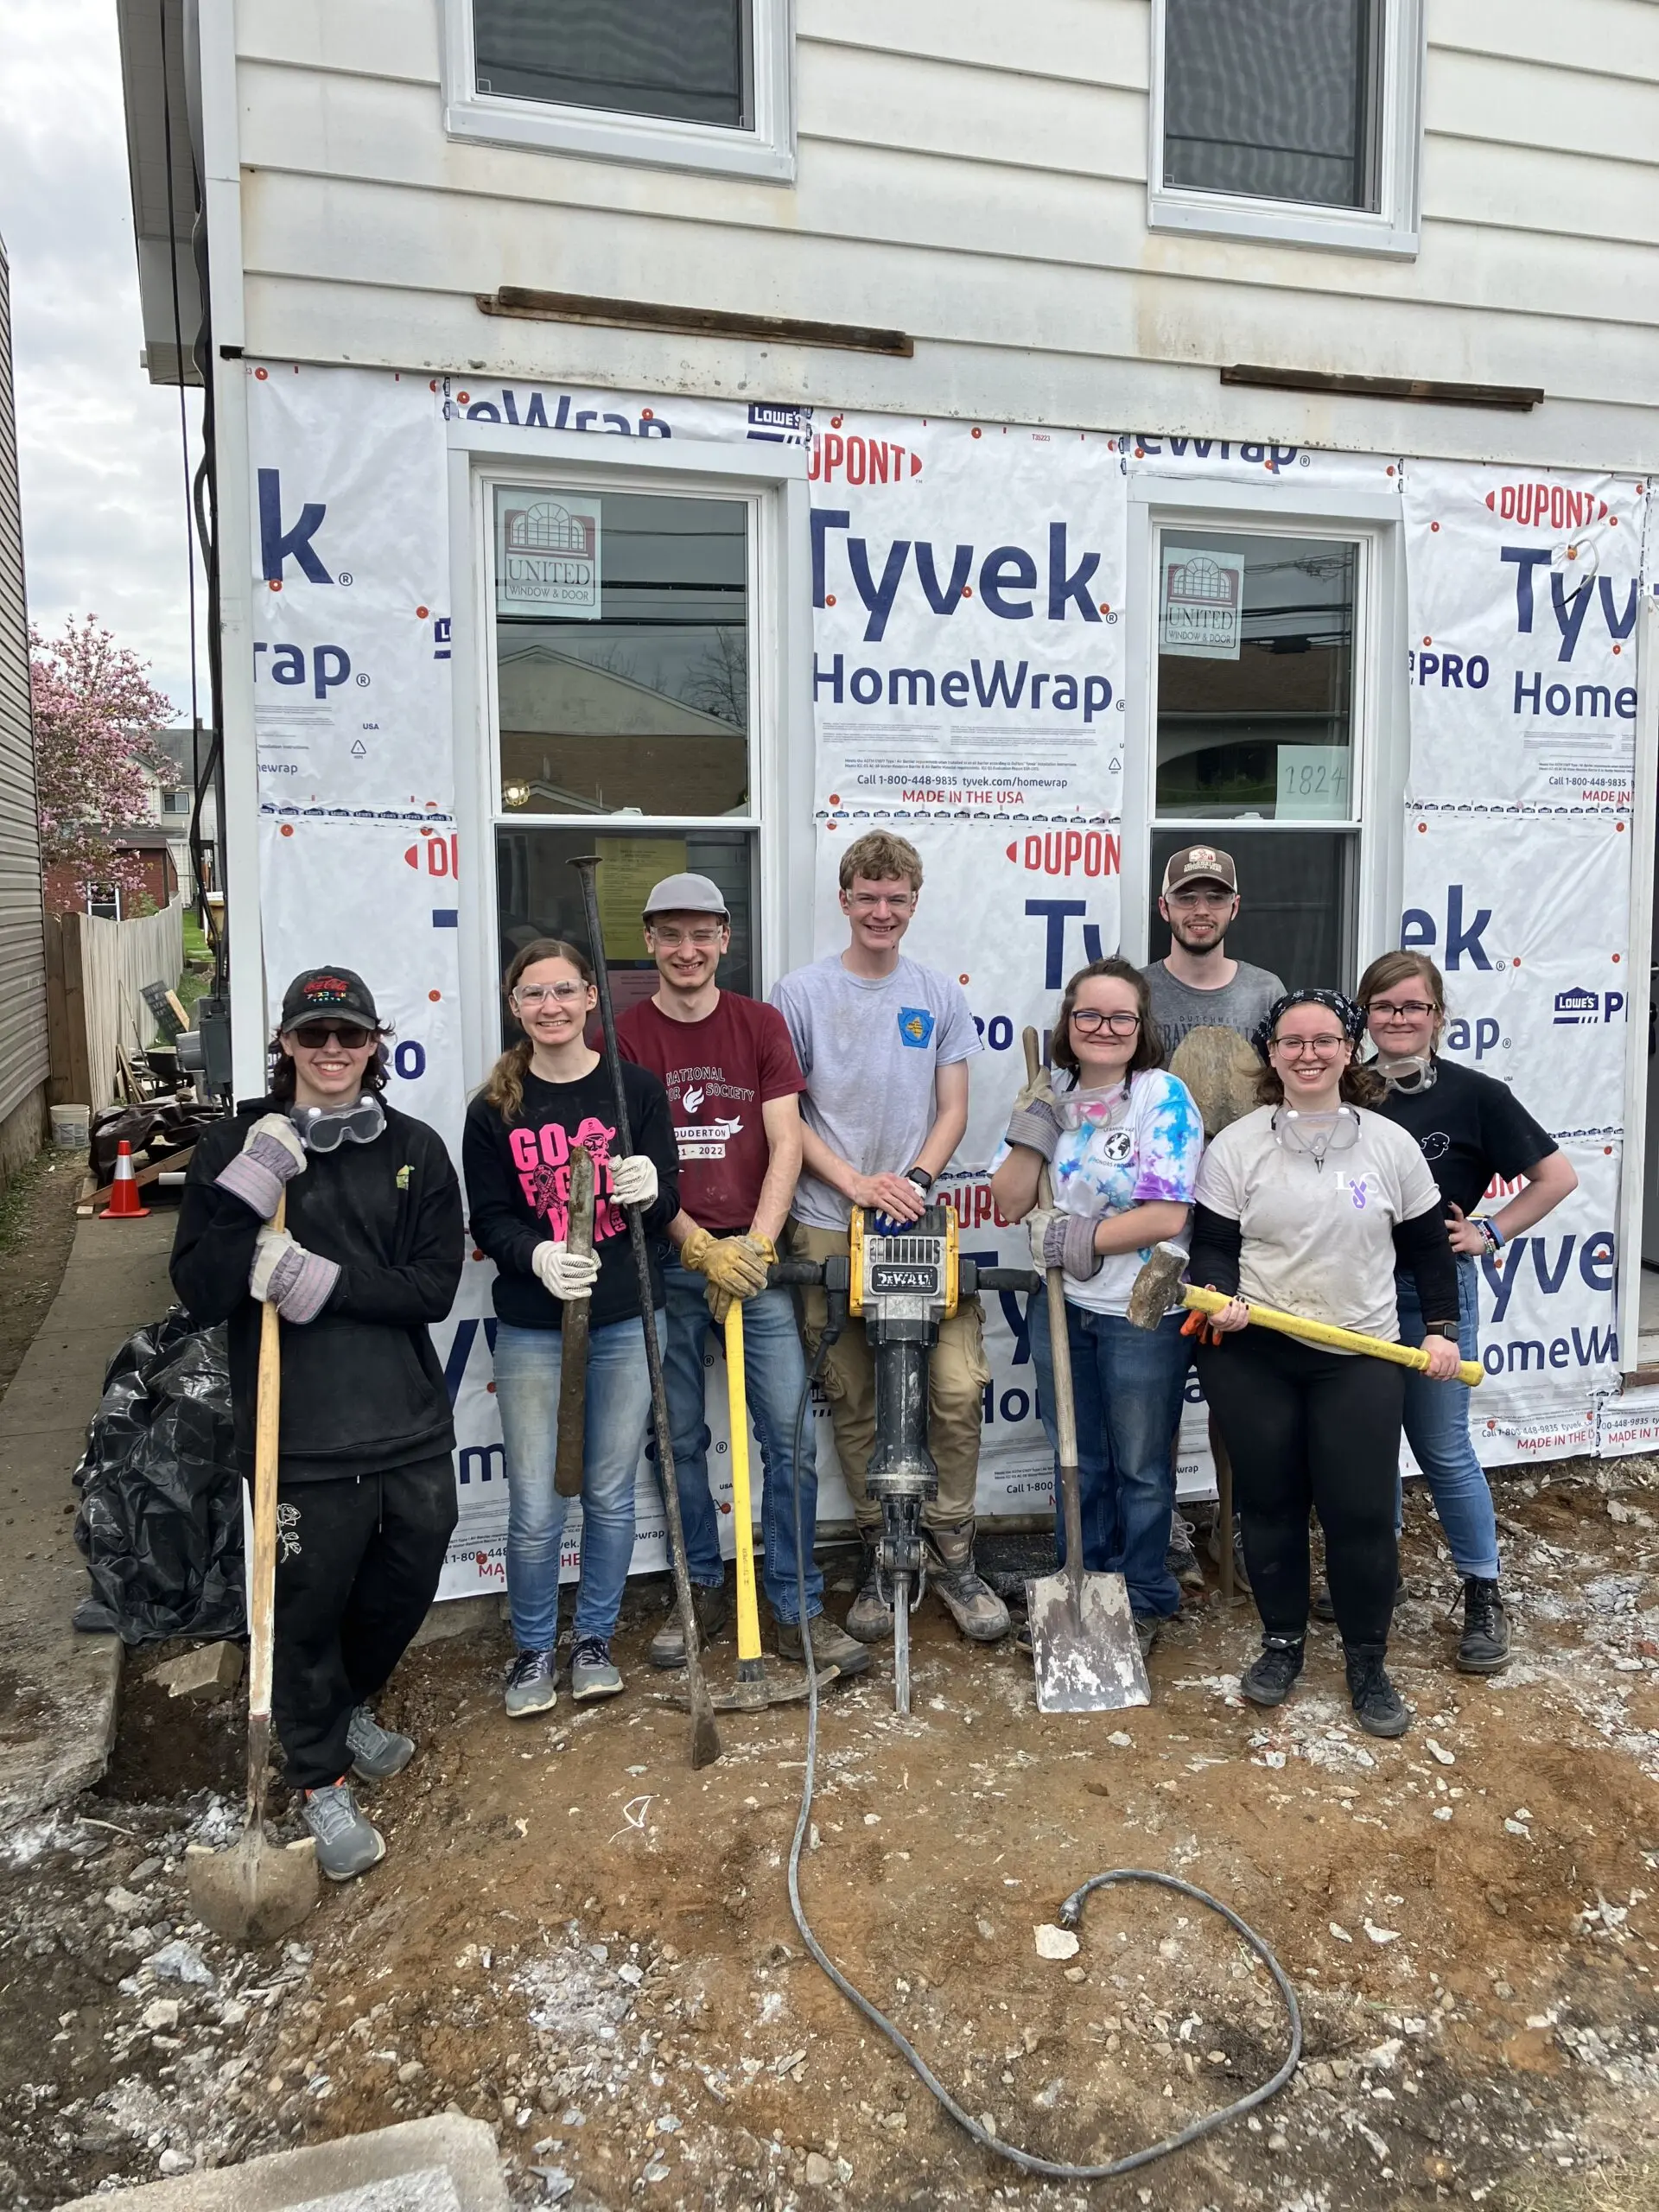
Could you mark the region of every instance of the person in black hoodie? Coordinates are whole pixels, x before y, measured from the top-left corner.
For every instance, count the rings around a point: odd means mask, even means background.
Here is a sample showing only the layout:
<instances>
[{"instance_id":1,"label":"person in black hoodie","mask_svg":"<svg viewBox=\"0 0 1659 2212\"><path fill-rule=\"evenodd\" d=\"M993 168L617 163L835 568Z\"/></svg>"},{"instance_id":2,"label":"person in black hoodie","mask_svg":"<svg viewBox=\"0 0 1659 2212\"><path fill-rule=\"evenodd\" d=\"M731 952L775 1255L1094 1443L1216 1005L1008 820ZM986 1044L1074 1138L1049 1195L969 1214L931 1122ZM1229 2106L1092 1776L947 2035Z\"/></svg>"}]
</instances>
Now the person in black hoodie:
<instances>
[{"instance_id":1,"label":"person in black hoodie","mask_svg":"<svg viewBox=\"0 0 1659 2212\"><path fill-rule=\"evenodd\" d=\"M598 999L588 959L564 941L538 938L520 950L505 976L506 1003L524 1034L502 1055L467 1112L462 1153L474 1243L496 1262L494 1375L510 1494L505 1573L517 1654L504 1690L508 1716L527 1717L555 1705L560 1549L566 1502L554 1488L564 1306L591 1299L582 1484L582 1563L569 1682L575 1700L614 1695L623 1686L609 1649L634 1546L634 1487L652 1413L638 1281L624 1206L640 1205L651 1248L652 1323L663 1340L664 1231L679 1210L677 1151L665 1089L658 1077L631 1062L622 1065L630 1154L616 1157L614 1096L602 1062L583 1033ZM578 1146L591 1152L595 1169L594 1255L570 1255L567 1242L570 1155Z\"/></svg>"},{"instance_id":2,"label":"person in black hoodie","mask_svg":"<svg viewBox=\"0 0 1659 2212\"><path fill-rule=\"evenodd\" d=\"M343 1881L384 1857L385 1841L356 1804L347 1775L377 1782L399 1771L416 1750L411 1738L379 1727L370 1708L433 1601L456 1513L451 1408L429 1328L448 1314L463 1268L464 1229L458 1181L442 1139L427 1125L384 1104L383 1028L362 978L341 966L302 973L284 995L268 1097L245 1105L198 1142L186 1181L170 1267L174 1287L197 1323L226 1323L237 1465L251 1476L261 1304L274 1301L283 1325L272 1718L324 1873ZM286 1228L269 1225L285 1192Z\"/></svg>"}]
</instances>

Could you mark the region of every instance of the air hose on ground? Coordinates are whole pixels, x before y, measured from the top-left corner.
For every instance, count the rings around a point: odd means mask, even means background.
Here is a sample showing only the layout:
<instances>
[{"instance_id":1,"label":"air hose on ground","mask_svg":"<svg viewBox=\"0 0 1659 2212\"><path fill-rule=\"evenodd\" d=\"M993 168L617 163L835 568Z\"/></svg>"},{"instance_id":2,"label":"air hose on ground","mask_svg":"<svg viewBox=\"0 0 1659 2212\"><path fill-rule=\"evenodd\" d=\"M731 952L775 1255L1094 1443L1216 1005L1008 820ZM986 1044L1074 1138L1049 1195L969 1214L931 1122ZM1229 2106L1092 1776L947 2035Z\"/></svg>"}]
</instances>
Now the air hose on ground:
<instances>
[{"instance_id":1,"label":"air hose on ground","mask_svg":"<svg viewBox=\"0 0 1659 2212\"><path fill-rule=\"evenodd\" d=\"M976 2143L1027 2173L1066 2181L1104 2181L1128 2174L1191 2145L1268 2101L1289 2082L1300 2060L1303 2039L1301 2015L1294 1987L1268 1942L1228 1905L1195 1885L1161 1872L1128 1867L1096 1873L1070 1895L1060 1908L1060 1924L1075 1929L1089 1897L1097 1888L1138 1883L1165 1890L1198 1904L1220 1916L1268 1969L1286 2006L1291 2033L1289 2053L1270 2080L1220 2109L1206 2114L1149 2147L1105 2164L1084 2165L1046 2158L1004 2140L964 2110L900 2029L836 1966L816 1936L806 1916L799 1886L800 1858L810 1831L816 1776L819 1702L807 1611L805 1547L800 1512L798 1475L811 1394L842 1323L832 1300L829 1321L799 1399L795 1427L791 1471L797 1600L808 1685L807 1735L802 1795L788 1862L788 1890L792 1916L809 1954L836 1987L893 2047L947 2113Z\"/></svg>"}]
</instances>

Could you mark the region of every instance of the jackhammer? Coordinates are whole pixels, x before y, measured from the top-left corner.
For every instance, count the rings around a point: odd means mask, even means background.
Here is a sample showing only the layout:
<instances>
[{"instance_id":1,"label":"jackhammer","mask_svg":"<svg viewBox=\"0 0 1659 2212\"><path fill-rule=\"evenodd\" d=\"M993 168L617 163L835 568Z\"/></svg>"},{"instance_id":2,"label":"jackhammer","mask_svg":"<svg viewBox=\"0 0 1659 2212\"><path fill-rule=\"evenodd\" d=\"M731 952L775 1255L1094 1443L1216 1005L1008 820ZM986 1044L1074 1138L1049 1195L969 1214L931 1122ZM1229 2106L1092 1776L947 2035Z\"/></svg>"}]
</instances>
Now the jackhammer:
<instances>
[{"instance_id":1,"label":"jackhammer","mask_svg":"<svg viewBox=\"0 0 1659 2212\"><path fill-rule=\"evenodd\" d=\"M867 1469L867 1492L882 1509L877 1568L893 1611L895 1707L902 1715L911 1711L910 1616L925 1592L925 1569L922 1535L922 1508L938 1493L938 1467L928 1447L929 1357L943 1322L955 1316L961 1299L984 1288L1029 1292L1041 1286L1030 1269L981 1267L959 1256L957 1213L943 1203L929 1205L916 1220L905 1224L858 1207L851 1211L849 1254L819 1262L779 1262L768 1272L771 1284L823 1285L830 1311L824 1341L832 1343L849 1319L861 1319L874 1355L876 1440Z\"/></svg>"}]
</instances>

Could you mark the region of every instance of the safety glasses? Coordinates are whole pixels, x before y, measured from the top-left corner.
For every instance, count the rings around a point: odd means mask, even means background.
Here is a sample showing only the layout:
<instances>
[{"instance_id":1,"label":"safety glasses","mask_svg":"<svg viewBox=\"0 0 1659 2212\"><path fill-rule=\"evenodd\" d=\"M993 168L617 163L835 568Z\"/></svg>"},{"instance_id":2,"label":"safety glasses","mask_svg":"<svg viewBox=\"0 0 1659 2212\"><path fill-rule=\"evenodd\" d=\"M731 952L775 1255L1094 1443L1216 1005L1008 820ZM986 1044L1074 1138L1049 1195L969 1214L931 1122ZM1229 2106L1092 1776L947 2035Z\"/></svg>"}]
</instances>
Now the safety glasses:
<instances>
[{"instance_id":1,"label":"safety glasses","mask_svg":"<svg viewBox=\"0 0 1659 2212\"><path fill-rule=\"evenodd\" d=\"M291 1115L307 1151L318 1154L330 1153L346 1142L366 1144L374 1141L385 1128L385 1113L378 1096L366 1093L348 1109L293 1108Z\"/></svg>"}]
</instances>

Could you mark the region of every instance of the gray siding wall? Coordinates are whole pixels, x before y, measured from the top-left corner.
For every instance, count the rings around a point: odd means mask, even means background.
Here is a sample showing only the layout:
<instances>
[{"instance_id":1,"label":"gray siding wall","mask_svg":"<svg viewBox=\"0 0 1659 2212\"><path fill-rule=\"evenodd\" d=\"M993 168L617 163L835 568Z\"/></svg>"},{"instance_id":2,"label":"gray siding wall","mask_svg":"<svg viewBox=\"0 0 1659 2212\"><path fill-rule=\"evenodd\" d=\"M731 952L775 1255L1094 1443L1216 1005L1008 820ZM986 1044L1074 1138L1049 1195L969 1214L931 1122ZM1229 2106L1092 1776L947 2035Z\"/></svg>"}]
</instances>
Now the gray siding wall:
<instances>
[{"instance_id":1,"label":"gray siding wall","mask_svg":"<svg viewBox=\"0 0 1659 2212\"><path fill-rule=\"evenodd\" d=\"M16 439L10 314L9 262L0 240L0 1122L46 1081L48 1070L41 885L33 734L30 716L26 604Z\"/></svg>"}]
</instances>

